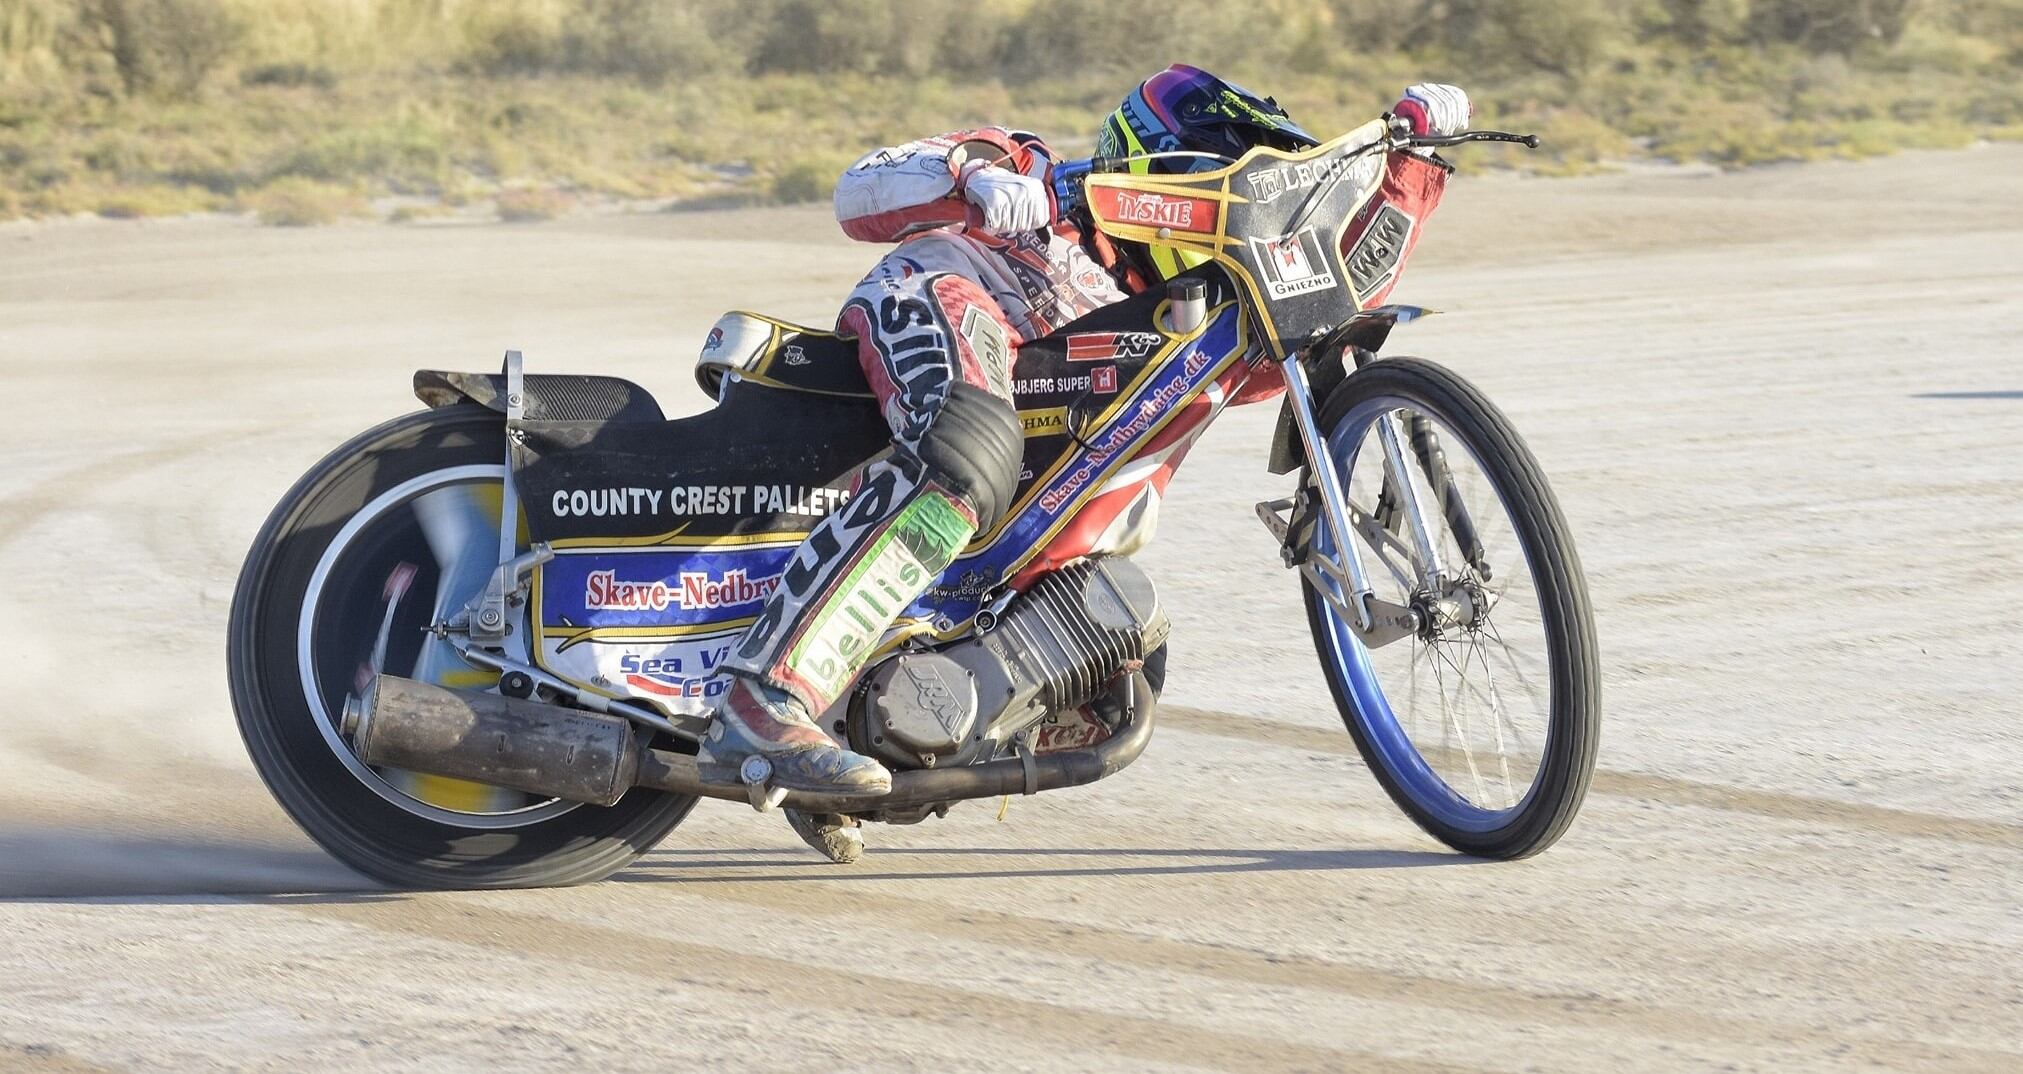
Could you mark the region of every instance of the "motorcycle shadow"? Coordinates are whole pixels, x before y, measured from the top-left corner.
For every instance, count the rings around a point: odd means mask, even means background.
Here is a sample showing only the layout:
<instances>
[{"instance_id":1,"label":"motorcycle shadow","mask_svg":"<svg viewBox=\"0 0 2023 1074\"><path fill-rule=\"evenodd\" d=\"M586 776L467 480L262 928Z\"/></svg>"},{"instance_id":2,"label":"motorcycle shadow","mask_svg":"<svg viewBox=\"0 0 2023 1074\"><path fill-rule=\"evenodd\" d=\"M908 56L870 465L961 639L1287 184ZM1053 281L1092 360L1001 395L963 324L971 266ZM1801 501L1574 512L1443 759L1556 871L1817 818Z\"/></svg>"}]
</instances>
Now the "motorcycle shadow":
<instances>
[{"instance_id":1,"label":"motorcycle shadow","mask_svg":"<svg viewBox=\"0 0 2023 1074\"><path fill-rule=\"evenodd\" d=\"M1158 848L890 848L873 846L862 864L839 866L797 853L772 851L658 850L608 880L612 883L686 883L792 881L912 881L1358 871L1487 864L1487 860L1448 852L1373 849L1313 850L1285 849ZM978 867L959 861L950 869L948 859L988 859L990 865ZM1068 858L1091 859L1088 865L1054 864ZM894 858L904 864L899 868L886 867Z\"/></svg>"},{"instance_id":2,"label":"motorcycle shadow","mask_svg":"<svg viewBox=\"0 0 2023 1074\"><path fill-rule=\"evenodd\" d=\"M41 901L178 902L302 894L364 899L387 894L384 888L310 846L294 847L254 840L160 832L102 832L78 827L0 827L0 903Z\"/></svg>"}]
</instances>

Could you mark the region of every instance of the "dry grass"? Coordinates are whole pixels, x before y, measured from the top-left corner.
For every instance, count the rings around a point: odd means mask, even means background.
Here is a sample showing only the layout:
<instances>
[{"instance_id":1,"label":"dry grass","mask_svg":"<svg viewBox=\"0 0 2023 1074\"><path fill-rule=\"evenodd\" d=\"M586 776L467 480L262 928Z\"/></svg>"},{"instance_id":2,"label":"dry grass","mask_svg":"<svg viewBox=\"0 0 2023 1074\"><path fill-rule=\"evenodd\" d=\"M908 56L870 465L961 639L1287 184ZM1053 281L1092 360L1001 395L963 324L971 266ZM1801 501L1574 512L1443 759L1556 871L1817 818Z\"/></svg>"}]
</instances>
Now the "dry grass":
<instances>
[{"instance_id":1,"label":"dry grass","mask_svg":"<svg viewBox=\"0 0 2023 1074\"><path fill-rule=\"evenodd\" d=\"M328 224L343 218L363 215L367 210L367 203L355 190L335 184L297 177L288 177L271 182L247 197L245 205L256 213L261 224L272 226L308 226Z\"/></svg>"},{"instance_id":2,"label":"dry grass","mask_svg":"<svg viewBox=\"0 0 2023 1074\"><path fill-rule=\"evenodd\" d=\"M1118 0L1098 16L1065 0L478 0L0 0L0 217L88 212L133 216L231 208L306 220L363 213L356 197L401 194L456 204L497 199L502 217L539 218L606 197L791 202L824 199L838 168L866 147L967 125L1001 121L1045 132L1077 151L1134 76L1180 55L1272 92L1310 127L1325 133L1367 120L1406 82L1422 77L1462 82L1477 96L1477 124L1536 130L1547 140L1542 152L1468 151L1461 163L1573 175L1642 156L1731 165L1955 145L2023 130L2023 0L1923 0L1892 43L1861 37L1845 52L1769 33L1784 24L1750 12L1832 16L1789 24L1843 32L1841 0L1543 0L1518 6L1455 0L1431 23L1421 0L1272 0L1174 9L1160 0ZM175 27L120 50L105 18L117 10L138 29ZM1887 15L1901 0L1859 0Z\"/></svg>"},{"instance_id":3,"label":"dry grass","mask_svg":"<svg viewBox=\"0 0 2023 1074\"><path fill-rule=\"evenodd\" d=\"M495 203L497 216L504 222L531 222L552 219L566 214L574 204L574 198L558 190L535 188L504 191L498 196Z\"/></svg>"}]
</instances>

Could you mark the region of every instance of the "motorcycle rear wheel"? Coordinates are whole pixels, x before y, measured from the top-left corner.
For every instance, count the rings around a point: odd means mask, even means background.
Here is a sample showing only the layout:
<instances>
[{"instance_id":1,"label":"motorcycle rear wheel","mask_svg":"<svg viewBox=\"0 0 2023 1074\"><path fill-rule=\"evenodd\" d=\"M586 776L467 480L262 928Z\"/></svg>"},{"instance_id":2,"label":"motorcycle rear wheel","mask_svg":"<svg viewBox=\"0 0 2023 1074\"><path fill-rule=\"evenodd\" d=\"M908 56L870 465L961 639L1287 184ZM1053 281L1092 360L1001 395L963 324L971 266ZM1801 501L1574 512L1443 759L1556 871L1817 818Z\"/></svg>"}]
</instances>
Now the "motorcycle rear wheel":
<instances>
[{"instance_id":1,"label":"motorcycle rear wheel","mask_svg":"<svg viewBox=\"0 0 2023 1074\"><path fill-rule=\"evenodd\" d=\"M333 724L344 696L376 652L388 674L415 674L437 584L468 585L472 564L441 563L422 522L424 500L438 508L489 493L494 526L505 450L500 416L477 406L454 406L400 417L362 434L324 458L282 498L254 541L235 592L227 646L231 691L241 733L257 770L282 807L323 848L354 869L397 887L479 889L568 885L602 879L653 847L687 816L697 799L637 789L610 808L530 799L515 792L363 766ZM498 557L495 529L487 545L478 537L472 556L480 579ZM405 570L414 582L409 596L394 595L391 577Z\"/></svg>"},{"instance_id":2,"label":"motorcycle rear wheel","mask_svg":"<svg viewBox=\"0 0 2023 1074\"><path fill-rule=\"evenodd\" d=\"M1533 855L1552 845L1572 825L1593 775L1600 720L1599 657L1590 601L1569 528L1538 463L1505 416L1476 388L1438 364L1415 358L1384 358L1355 371L1332 391L1321 407L1320 424L1343 487L1360 517L1381 519L1396 496L1375 423L1389 416L1401 430L1420 417L1439 449L1403 452L1448 577L1446 595L1461 593L1465 617L1420 616L1420 630L1372 650L1309 578L1304 587L1310 629L1337 707L1370 770L1398 806L1427 832L1458 851L1501 860ZM1380 599L1426 610L1431 593L1409 519L1396 517L1387 527L1374 521L1355 539ZM1325 522L1315 525L1314 547L1324 555L1333 549ZM1436 490L1450 489L1461 502L1458 509ZM1389 567L1377 550L1388 545Z\"/></svg>"}]
</instances>

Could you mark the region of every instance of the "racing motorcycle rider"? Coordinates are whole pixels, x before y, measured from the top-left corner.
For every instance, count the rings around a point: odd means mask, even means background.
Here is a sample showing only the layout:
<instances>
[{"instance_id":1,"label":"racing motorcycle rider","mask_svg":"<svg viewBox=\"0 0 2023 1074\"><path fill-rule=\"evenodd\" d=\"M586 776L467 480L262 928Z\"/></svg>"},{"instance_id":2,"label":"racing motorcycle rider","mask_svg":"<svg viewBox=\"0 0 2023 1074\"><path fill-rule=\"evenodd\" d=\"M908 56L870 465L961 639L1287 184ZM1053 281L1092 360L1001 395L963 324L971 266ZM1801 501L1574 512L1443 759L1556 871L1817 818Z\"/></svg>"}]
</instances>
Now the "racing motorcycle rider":
<instances>
[{"instance_id":1,"label":"racing motorcycle rider","mask_svg":"<svg viewBox=\"0 0 2023 1074\"><path fill-rule=\"evenodd\" d=\"M1046 176L1054 156L1036 135L986 127L872 151L843 173L833 198L842 229L855 240L896 244L852 292L839 318L839 334L857 341L861 366L893 432L893 448L855 474L852 498L818 524L791 558L780 583L723 666L733 676L698 754L705 778L734 783L748 758L764 757L777 787L833 793L878 794L890 789L890 774L878 761L839 747L813 720L840 695L883 634L979 531L988 530L1009 508L1021 462L1022 429L1011 401L1011 367L1017 345L1195 264L1168 251L1112 243L1082 222L1058 218ZM1141 83L1104 122L1098 141L1099 157L1191 150L1235 159L1259 144L1293 151L1319 144L1274 102L1196 68L1176 64ZM1423 84L1410 87L1392 110L1418 133L1460 133L1471 111L1465 93L1451 86ZM788 811L806 841L837 861L853 859L862 842L845 818ZM1194 171L1225 166L1207 157L1176 157L1132 163L1133 171ZM1433 163L1411 157L1410 163L1439 174Z\"/></svg>"}]
</instances>

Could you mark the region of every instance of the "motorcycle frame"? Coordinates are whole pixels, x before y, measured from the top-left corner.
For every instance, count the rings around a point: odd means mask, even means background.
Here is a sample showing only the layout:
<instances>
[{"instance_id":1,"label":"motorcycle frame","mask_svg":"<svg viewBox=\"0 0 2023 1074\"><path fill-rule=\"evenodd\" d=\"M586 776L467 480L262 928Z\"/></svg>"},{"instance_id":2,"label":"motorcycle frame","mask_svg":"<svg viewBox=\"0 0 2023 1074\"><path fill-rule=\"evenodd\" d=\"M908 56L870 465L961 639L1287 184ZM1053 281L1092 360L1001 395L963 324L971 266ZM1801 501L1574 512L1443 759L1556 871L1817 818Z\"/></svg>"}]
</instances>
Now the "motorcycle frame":
<instances>
[{"instance_id":1,"label":"motorcycle frame","mask_svg":"<svg viewBox=\"0 0 2023 1074\"><path fill-rule=\"evenodd\" d=\"M1334 228L1324 252L1345 281L1339 242L1351 214L1375 196L1383 168L1356 169L1354 160L1378 160L1401 145L1380 120L1314 148L1293 154L1261 147L1218 171L1180 175L1085 174L1089 209L1097 227L1114 238L1206 253L1228 274L1239 295L1213 308L1193 332L1171 336L1161 355L1100 414L1075 432L1084 450L1063 455L993 530L980 536L943 575L946 579L983 565L1002 581L953 613L920 600L908 609L866 660L867 668L907 645L932 645L985 631L1014 597L1038 575L1100 549L1090 539L1116 517L1089 511L1096 500L1170 478L1190 445L1265 365L1277 366L1319 500L1320 519L1333 537L1325 553L1309 544L1294 566L1372 647L1396 639L1403 609L1377 601L1351 517L1351 505L1319 419L1321 403L1305 363L1321 329L1292 335L1312 318L1269 296L1251 247L1252 234L1230 230L1232 210L1246 201L1231 190L1233 180L1261 166L1328 168L1335 178L1355 177L1354 197L1311 225ZM608 696L481 648L496 633L503 605L526 608L530 571L552 553L539 544L525 554L517 549L517 493L509 447L500 528L500 562L486 588L460 616L469 643L457 646L473 664L502 672L517 671L568 700L683 738L695 738L706 724L692 717L669 718L637 702ZM1445 568L1405 458L1395 415L1386 412L1376 424L1385 469L1398 489L1428 591L1439 592ZM1104 211L1103 192L1217 203L1214 229L1191 232L1131 223ZM1134 403L1178 371L1185 380L1194 361L1193 381L1142 427L1118 439ZM520 353L512 350L505 363L507 436L510 444L521 421L523 393ZM1105 485L1156 442L1172 448L1159 469L1117 489ZM1095 463L1061 510L1040 511L1050 478ZM1367 319L1406 320L1383 309L1363 310L1347 287L1337 286L1331 302L1352 315L1327 325L1337 331ZM1202 359L1201 344L1233 315L1233 337L1227 349ZM1300 204L1294 225L1306 224L1336 183L1330 179ZM1297 241L1298 226L1278 241ZM1035 539L1036 512L1045 530Z\"/></svg>"}]
</instances>

